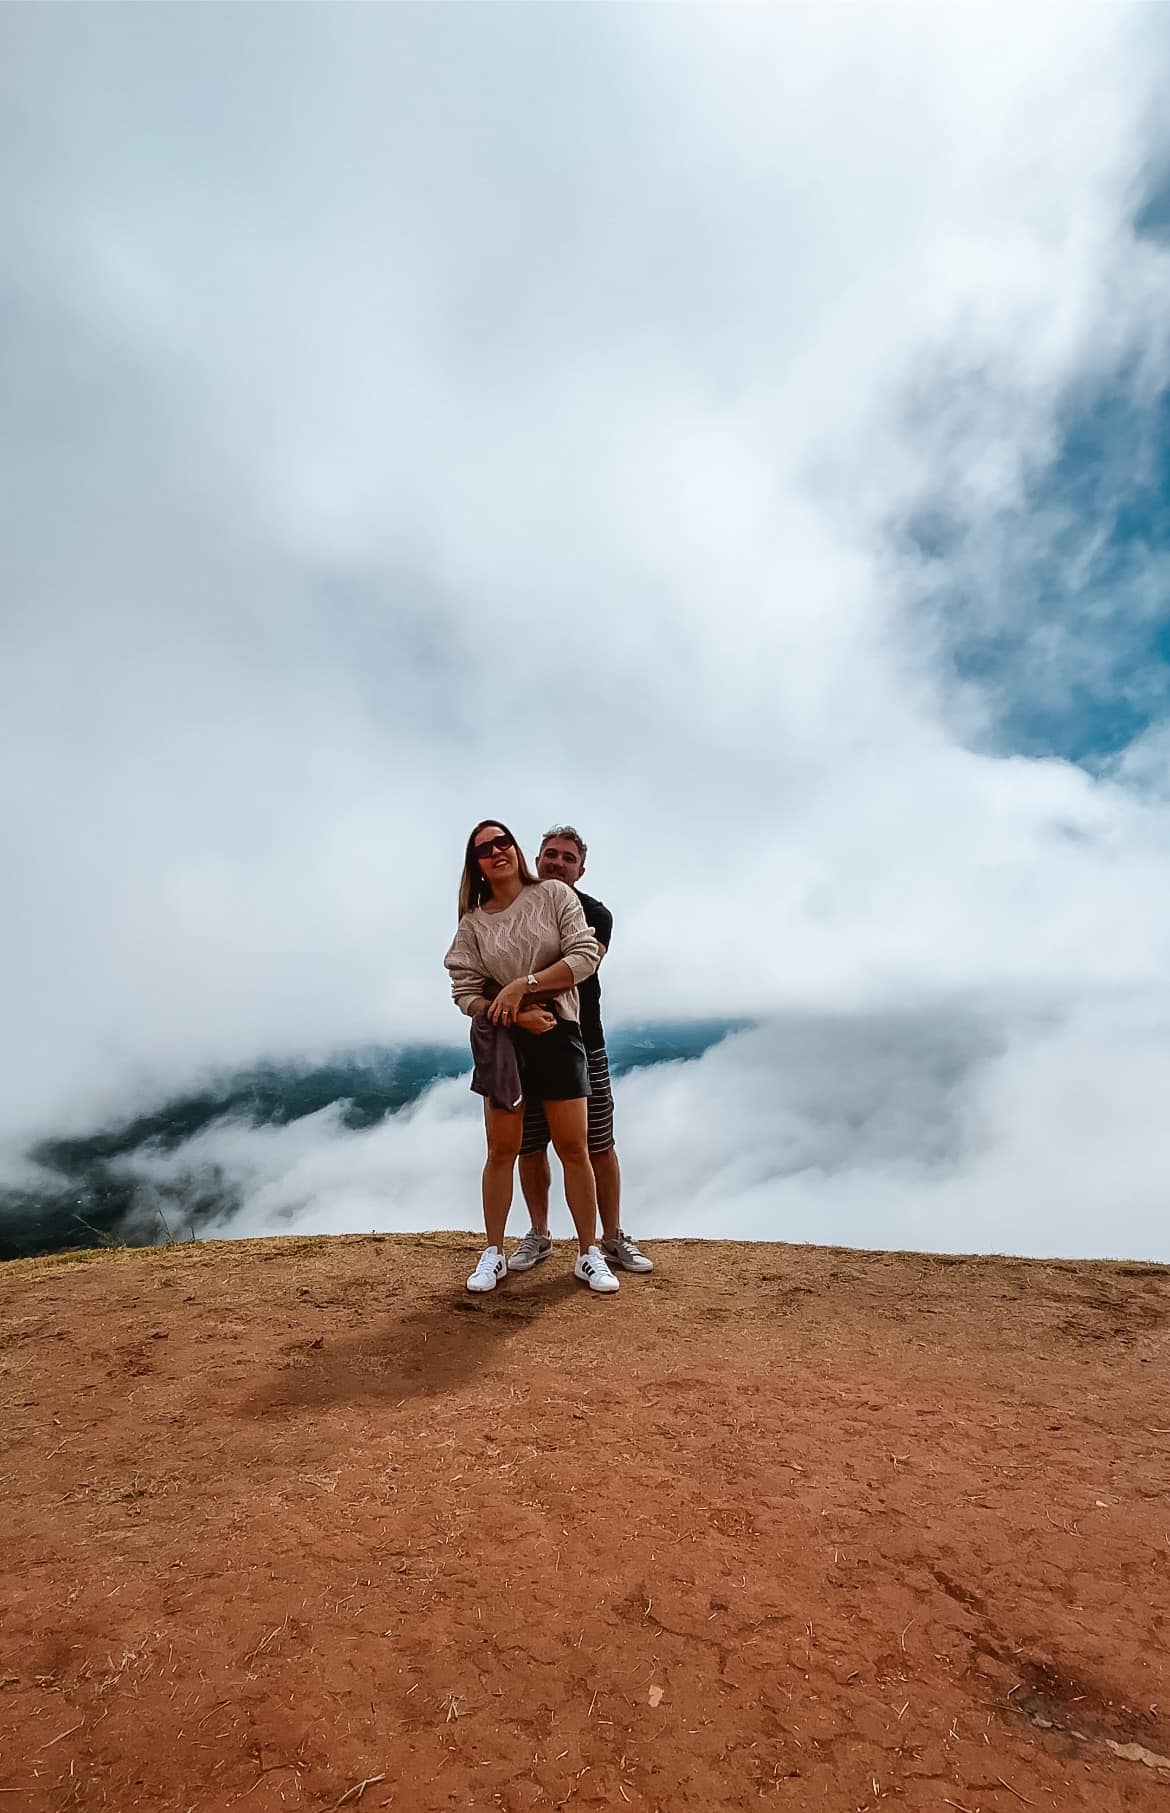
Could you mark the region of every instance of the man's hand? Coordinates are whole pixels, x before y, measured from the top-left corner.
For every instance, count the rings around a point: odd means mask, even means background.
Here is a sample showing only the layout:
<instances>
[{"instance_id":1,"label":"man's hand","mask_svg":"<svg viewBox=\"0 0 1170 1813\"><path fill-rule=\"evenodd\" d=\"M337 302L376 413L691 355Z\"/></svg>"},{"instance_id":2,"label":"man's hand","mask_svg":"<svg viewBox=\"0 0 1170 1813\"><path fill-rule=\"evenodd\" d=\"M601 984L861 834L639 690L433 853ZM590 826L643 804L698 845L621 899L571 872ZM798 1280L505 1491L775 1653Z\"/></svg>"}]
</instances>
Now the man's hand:
<instances>
[{"instance_id":1,"label":"man's hand","mask_svg":"<svg viewBox=\"0 0 1170 1813\"><path fill-rule=\"evenodd\" d=\"M534 1034L542 1034L552 1031L556 1024L556 1016L548 1010L540 1006L532 1006L521 1010L515 1016L514 1024L521 1029Z\"/></svg>"},{"instance_id":2,"label":"man's hand","mask_svg":"<svg viewBox=\"0 0 1170 1813\"><path fill-rule=\"evenodd\" d=\"M501 988L489 1005L487 1011L489 1019L498 1024L509 1025L514 1023L528 991L527 980L522 978L513 981Z\"/></svg>"}]
</instances>

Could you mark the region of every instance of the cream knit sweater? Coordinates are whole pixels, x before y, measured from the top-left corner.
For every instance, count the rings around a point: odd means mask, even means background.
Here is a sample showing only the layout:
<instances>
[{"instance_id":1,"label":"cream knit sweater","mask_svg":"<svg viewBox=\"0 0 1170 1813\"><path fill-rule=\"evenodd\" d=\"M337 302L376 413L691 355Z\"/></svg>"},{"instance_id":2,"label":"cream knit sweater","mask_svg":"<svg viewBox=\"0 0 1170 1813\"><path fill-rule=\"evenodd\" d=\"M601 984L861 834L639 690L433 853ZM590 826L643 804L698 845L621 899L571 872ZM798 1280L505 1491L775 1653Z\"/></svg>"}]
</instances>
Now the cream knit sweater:
<instances>
[{"instance_id":1,"label":"cream knit sweater","mask_svg":"<svg viewBox=\"0 0 1170 1813\"><path fill-rule=\"evenodd\" d=\"M483 993L486 980L503 985L564 959L578 983L596 971L601 958L601 949L586 923L581 902L565 882L550 880L527 886L503 912L487 913L480 906L463 915L444 961L450 973L453 999L462 1012L471 1013L471 1003ZM576 987L552 999L550 1005L564 1020L579 1021L579 1002Z\"/></svg>"}]
</instances>

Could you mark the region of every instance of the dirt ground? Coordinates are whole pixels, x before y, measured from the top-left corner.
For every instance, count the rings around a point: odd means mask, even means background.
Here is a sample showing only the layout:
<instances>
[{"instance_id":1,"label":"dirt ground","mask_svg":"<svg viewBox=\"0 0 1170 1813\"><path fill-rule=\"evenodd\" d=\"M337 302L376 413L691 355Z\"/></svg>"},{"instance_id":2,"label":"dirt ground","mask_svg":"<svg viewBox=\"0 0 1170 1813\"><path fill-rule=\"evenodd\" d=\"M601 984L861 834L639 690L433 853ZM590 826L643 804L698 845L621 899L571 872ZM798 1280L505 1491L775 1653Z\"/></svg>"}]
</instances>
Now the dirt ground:
<instances>
[{"instance_id":1,"label":"dirt ground","mask_svg":"<svg viewBox=\"0 0 1170 1813\"><path fill-rule=\"evenodd\" d=\"M578 1807L677 1813L776 1806L782 1809L1165 1810L1170 1802L1170 1268L946 1258L694 1242L661 1244L653 1277L626 1279L618 1299L593 1298L570 1278L570 1250L478 1301L461 1289L475 1243L443 1235L217 1244L17 1262L0 1268L0 1813L139 1808L181 1813Z\"/></svg>"}]
</instances>

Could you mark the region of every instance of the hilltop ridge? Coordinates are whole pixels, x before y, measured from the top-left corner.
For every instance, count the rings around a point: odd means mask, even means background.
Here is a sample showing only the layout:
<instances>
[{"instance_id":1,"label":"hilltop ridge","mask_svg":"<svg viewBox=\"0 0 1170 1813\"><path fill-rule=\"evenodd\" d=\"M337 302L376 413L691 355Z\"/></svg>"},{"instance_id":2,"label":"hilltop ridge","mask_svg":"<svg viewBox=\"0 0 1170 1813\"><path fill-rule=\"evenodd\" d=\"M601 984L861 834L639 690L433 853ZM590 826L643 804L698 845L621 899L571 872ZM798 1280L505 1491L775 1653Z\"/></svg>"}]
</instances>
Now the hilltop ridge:
<instances>
[{"instance_id":1,"label":"hilltop ridge","mask_svg":"<svg viewBox=\"0 0 1170 1813\"><path fill-rule=\"evenodd\" d=\"M1155 1812L1170 1789L1169 1267L660 1242L654 1276L626 1279L616 1301L593 1299L570 1279L570 1249L478 1302L461 1290L475 1239L447 1234L219 1243L56 1256L0 1266L0 1401L4 1421L0 1784L26 1813L89 1809L270 1813L277 1809L628 1807L670 1813L773 1806L851 1813L882 1807Z\"/></svg>"}]
</instances>

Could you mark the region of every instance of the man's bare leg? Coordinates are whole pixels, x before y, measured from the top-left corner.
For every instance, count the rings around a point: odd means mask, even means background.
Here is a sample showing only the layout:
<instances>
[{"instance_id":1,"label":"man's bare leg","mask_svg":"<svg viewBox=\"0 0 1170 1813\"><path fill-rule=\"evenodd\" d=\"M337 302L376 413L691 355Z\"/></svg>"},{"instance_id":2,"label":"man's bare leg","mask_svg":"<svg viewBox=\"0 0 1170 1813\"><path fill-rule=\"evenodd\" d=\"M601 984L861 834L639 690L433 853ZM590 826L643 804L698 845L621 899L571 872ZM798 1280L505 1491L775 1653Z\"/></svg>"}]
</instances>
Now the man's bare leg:
<instances>
[{"instance_id":1,"label":"man's bare leg","mask_svg":"<svg viewBox=\"0 0 1170 1813\"><path fill-rule=\"evenodd\" d=\"M599 1212L602 1228L602 1239L616 1240L620 1230L621 1176L616 1148L612 1147L606 1151L597 1152L590 1155L596 1186ZM521 1173L523 1181L523 1160L521 1160Z\"/></svg>"},{"instance_id":2,"label":"man's bare leg","mask_svg":"<svg viewBox=\"0 0 1170 1813\"><path fill-rule=\"evenodd\" d=\"M519 1165L521 1187L534 1232L544 1236L549 1234L549 1203L551 1184L551 1172L547 1148L521 1155ZM608 1151L589 1154L595 1180L603 1238L616 1239L620 1230L621 1175L616 1149L611 1147Z\"/></svg>"},{"instance_id":3,"label":"man's bare leg","mask_svg":"<svg viewBox=\"0 0 1170 1813\"><path fill-rule=\"evenodd\" d=\"M551 1184L551 1172L547 1147L540 1150L522 1154L519 1161L520 1182L524 1199L530 1215L532 1231L543 1236L549 1235L549 1200Z\"/></svg>"},{"instance_id":4,"label":"man's bare leg","mask_svg":"<svg viewBox=\"0 0 1170 1813\"><path fill-rule=\"evenodd\" d=\"M638 1247L636 1242L621 1231L621 1173L616 1148L612 1147L607 1150L590 1154L596 1185L600 1218L602 1222L601 1247L611 1263L625 1270L640 1272L653 1272L654 1264Z\"/></svg>"}]
</instances>

